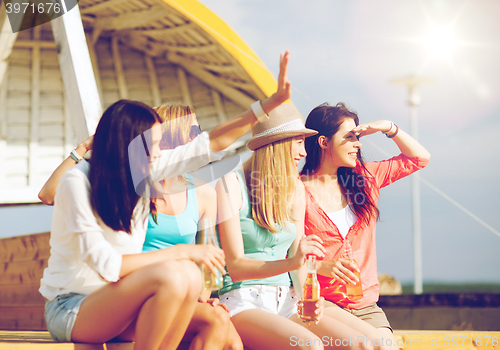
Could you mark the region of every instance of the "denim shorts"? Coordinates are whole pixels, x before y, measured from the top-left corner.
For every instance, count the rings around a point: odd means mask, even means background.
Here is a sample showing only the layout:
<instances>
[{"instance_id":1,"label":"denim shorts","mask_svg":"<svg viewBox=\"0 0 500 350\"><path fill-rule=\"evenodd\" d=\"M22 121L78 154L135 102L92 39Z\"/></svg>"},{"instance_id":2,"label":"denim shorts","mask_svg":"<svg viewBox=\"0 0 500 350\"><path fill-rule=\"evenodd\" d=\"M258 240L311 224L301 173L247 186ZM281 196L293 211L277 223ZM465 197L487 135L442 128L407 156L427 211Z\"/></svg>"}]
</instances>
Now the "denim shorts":
<instances>
[{"instance_id":1,"label":"denim shorts","mask_svg":"<svg viewBox=\"0 0 500 350\"><path fill-rule=\"evenodd\" d=\"M82 302L87 295L72 293L60 295L51 301L46 301L45 308L45 318L48 330L56 342L71 342L71 333Z\"/></svg>"},{"instance_id":2,"label":"denim shorts","mask_svg":"<svg viewBox=\"0 0 500 350\"><path fill-rule=\"evenodd\" d=\"M226 305L230 311L229 314L233 316L243 311L253 309L259 309L288 318L297 313L297 303L298 299L292 287L284 286L255 285L251 287L247 287L231 290L219 296L220 302Z\"/></svg>"}]
</instances>

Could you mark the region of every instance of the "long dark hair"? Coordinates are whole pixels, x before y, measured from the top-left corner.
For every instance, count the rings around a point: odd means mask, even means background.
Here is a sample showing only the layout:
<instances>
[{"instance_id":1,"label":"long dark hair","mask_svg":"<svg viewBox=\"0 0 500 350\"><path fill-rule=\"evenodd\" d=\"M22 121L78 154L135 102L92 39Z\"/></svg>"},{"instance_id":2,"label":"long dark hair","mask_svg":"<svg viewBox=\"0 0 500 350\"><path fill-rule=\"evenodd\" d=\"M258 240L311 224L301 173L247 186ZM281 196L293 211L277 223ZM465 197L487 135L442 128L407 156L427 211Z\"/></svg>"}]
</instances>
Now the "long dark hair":
<instances>
[{"instance_id":1,"label":"long dark hair","mask_svg":"<svg viewBox=\"0 0 500 350\"><path fill-rule=\"evenodd\" d=\"M128 149L132 142L137 136L148 137L152 133L144 133L151 129L154 123L162 123L155 111L144 103L126 100L120 100L107 108L100 120L94 136L92 156L90 162L89 178L91 189L91 203L95 211L106 225L116 231L124 231L131 234L131 226L132 214L145 187L144 180L141 187L134 186L130 164L130 158L134 163L134 171L138 170L143 173L142 179L147 179L149 174L149 158L139 155L131 154L133 147ZM150 145L152 140L148 140Z\"/></svg>"},{"instance_id":2,"label":"long dark hair","mask_svg":"<svg viewBox=\"0 0 500 350\"><path fill-rule=\"evenodd\" d=\"M308 116L305 124L306 128L313 129L319 133L305 139L305 147L307 154L306 161L301 173L303 175L314 175L315 171L319 168L323 155L323 151L319 144L318 137L324 136L330 139L335 135L346 118L350 118L354 120L355 124L359 126L359 119L356 113L350 110L342 103L338 103L335 107L325 103L311 110ZM337 171L337 176L341 191L350 208L363 223L368 224L373 216L379 221L379 211L375 204L371 195L370 187L374 181L373 177L365 167L360 150L357 151L357 160L362 169L362 173L356 172L356 168L344 167L339 167Z\"/></svg>"}]
</instances>

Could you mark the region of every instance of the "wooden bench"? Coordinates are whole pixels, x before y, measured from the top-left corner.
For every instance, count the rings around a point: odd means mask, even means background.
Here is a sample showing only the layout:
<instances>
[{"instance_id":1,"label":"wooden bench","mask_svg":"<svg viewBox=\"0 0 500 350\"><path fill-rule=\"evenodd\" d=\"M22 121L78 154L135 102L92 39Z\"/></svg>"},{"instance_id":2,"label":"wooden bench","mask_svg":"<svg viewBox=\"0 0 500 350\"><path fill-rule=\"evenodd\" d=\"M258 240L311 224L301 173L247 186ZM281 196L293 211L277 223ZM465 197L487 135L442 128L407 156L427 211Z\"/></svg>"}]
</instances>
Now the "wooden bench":
<instances>
[{"instance_id":1,"label":"wooden bench","mask_svg":"<svg viewBox=\"0 0 500 350\"><path fill-rule=\"evenodd\" d=\"M462 331L430 331L400 330L395 332L395 337L400 349L407 350L470 350L474 349L487 350L496 350L500 349L498 343L500 340L500 332ZM0 331L0 350L113 350L133 350L133 343L117 343L95 344L55 343L52 339L47 331ZM180 349L187 349L190 344L181 344Z\"/></svg>"}]
</instances>

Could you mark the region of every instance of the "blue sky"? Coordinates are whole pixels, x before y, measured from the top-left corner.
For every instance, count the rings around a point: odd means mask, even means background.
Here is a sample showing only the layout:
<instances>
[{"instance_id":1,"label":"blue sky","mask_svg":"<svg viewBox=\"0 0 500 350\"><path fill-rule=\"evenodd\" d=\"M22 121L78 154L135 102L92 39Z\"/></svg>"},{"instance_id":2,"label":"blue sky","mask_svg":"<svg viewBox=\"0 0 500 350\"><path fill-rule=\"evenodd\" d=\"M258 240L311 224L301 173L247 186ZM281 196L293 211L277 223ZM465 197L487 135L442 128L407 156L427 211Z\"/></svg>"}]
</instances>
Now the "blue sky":
<instances>
[{"instance_id":1,"label":"blue sky","mask_svg":"<svg viewBox=\"0 0 500 350\"><path fill-rule=\"evenodd\" d=\"M341 100L357 111L362 122L383 119L392 120L405 130L409 131L409 114L406 87L389 84L390 80L416 74L433 78L434 82L420 87L421 103L418 109L419 139L432 154L431 164L419 175L500 232L500 168L498 161L500 154L500 33L500 2L493 0L434 0L430 1L370 0L317 0L313 1L283 0L264 1L260 0L200 0L229 24L249 45L276 76L279 52L291 50L289 75L293 89L293 101L305 117L312 108L323 102L335 103ZM423 281L465 281L500 282L500 238L465 214L426 186L421 184L422 207ZM404 179L382 190L379 206L382 217L377 230L377 241L379 272L388 272L404 282L413 280L413 260L411 210L411 180ZM397 146L381 135L373 135L368 139L390 155L398 154ZM385 159L385 155L367 141L362 139L365 158L369 160ZM442 44L429 42L428 37L437 38L447 30L452 39ZM450 51L439 55L435 53L445 47L451 40Z\"/></svg>"},{"instance_id":2,"label":"blue sky","mask_svg":"<svg viewBox=\"0 0 500 350\"><path fill-rule=\"evenodd\" d=\"M420 87L421 103L418 109L419 123L419 140L432 154L431 164L421 172L421 176L500 232L500 164L500 37L500 3L496 0L419 0L317 0L311 1L287 0L200 0L229 24L250 46L276 76L279 53L289 49L291 53L289 75L293 88L292 99L304 117L317 105L324 102L334 103L342 101L358 112L361 122L383 119L392 120L405 130L409 131L409 114L406 88L388 83L393 79L415 74L433 78L434 82ZM500 282L500 238L465 214L426 186L421 184L422 209L423 281L461 282ZM413 279L413 262L411 208L411 180L404 179L382 190L379 204L382 220L378 225L377 238L379 272L387 272L405 283ZM1 208L0 221L15 223L21 233L33 232L33 227L49 230L51 208L34 206L16 215L16 208ZM426 39L433 27L450 28L455 45L447 55L430 57L431 51ZM377 147L392 155L399 153L397 147L382 135L373 135L364 140L363 152L366 160L378 160L386 157ZM430 36L438 37L439 31Z\"/></svg>"}]
</instances>

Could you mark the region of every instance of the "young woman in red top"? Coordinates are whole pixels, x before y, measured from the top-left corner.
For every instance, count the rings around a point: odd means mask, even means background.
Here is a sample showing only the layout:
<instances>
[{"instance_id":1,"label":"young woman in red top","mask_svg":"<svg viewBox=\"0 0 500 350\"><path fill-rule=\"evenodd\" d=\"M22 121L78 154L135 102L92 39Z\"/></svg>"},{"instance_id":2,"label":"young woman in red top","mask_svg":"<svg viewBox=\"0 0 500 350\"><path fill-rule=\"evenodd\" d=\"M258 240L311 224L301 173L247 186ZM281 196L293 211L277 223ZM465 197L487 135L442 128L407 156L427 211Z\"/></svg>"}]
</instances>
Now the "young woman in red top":
<instances>
[{"instance_id":1,"label":"young woman in red top","mask_svg":"<svg viewBox=\"0 0 500 350\"><path fill-rule=\"evenodd\" d=\"M307 156L301 175L306 188L306 202L305 235L315 234L322 239L326 254L323 260L319 261L318 276L321 286L321 294L325 299L325 314L338 319L373 340L374 344L386 349L396 347L396 343L389 323L383 311L376 304L379 294L377 274L375 242L375 227L379 217L377 202L380 189L426 166L430 158L429 152L413 138L388 120L380 120L360 125L357 115L340 103L335 106L321 105L312 110L306 121L306 127L318 131L318 134L308 138L305 145ZM394 141L402 153L390 159L378 162L364 163L362 159L360 138L380 131ZM346 293L346 287L360 282L353 272L360 272L363 296L351 297Z\"/></svg>"}]
</instances>

